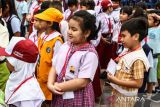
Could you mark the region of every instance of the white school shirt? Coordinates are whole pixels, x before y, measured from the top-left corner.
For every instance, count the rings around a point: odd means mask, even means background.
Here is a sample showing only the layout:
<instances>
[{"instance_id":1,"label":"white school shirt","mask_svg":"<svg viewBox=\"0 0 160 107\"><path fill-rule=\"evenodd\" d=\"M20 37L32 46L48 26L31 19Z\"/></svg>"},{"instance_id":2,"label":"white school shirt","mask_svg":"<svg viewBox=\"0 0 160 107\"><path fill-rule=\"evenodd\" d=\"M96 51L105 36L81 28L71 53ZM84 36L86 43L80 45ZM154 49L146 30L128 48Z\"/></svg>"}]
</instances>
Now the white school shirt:
<instances>
[{"instance_id":1,"label":"white school shirt","mask_svg":"<svg viewBox=\"0 0 160 107\"><path fill-rule=\"evenodd\" d=\"M65 78L67 79L82 78L88 78L92 81L93 81L94 75L95 75L98 64L98 58L96 54L92 52L86 51L76 51L72 56L70 59L68 64L66 70ZM61 71L65 61L67 53L70 47L69 46L67 42L63 44L60 48L57 54L52 61L52 63L56 70L56 74L59 75ZM70 71L70 67L73 66L75 69L75 73L71 73Z\"/></svg>"},{"instance_id":2,"label":"white school shirt","mask_svg":"<svg viewBox=\"0 0 160 107\"><path fill-rule=\"evenodd\" d=\"M9 18L11 19L11 25L13 33L20 32L21 32L20 27L21 26L21 22L16 15L12 15L11 18L9 17L6 18L6 22L8 22ZM14 36L15 36L15 35L14 34Z\"/></svg>"},{"instance_id":3,"label":"white school shirt","mask_svg":"<svg viewBox=\"0 0 160 107\"><path fill-rule=\"evenodd\" d=\"M35 43L38 48L38 43L37 30L36 30L34 31L29 35L29 39Z\"/></svg>"},{"instance_id":4,"label":"white school shirt","mask_svg":"<svg viewBox=\"0 0 160 107\"><path fill-rule=\"evenodd\" d=\"M108 33L109 31L108 25L109 23L109 19L108 21L109 17L112 25L111 33L113 31L114 23L113 16L112 18L111 14L107 14L103 12L104 13L99 14L97 18L98 21L101 22L101 33Z\"/></svg>"},{"instance_id":5,"label":"white school shirt","mask_svg":"<svg viewBox=\"0 0 160 107\"><path fill-rule=\"evenodd\" d=\"M64 17L64 20L67 20L71 13L70 9L68 9L63 13ZM76 9L78 10L74 11L72 15L76 12L80 10Z\"/></svg>"},{"instance_id":6,"label":"white school shirt","mask_svg":"<svg viewBox=\"0 0 160 107\"><path fill-rule=\"evenodd\" d=\"M27 14L28 13L28 9L27 2L25 0L20 2L18 1L16 1L16 9L19 17L22 22L23 14Z\"/></svg>"},{"instance_id":7,"label":"white school shirt","mask_svg":"<svg viewBox=\"0 0 160 107\"><path fill-rule=\"evenodd\" d=\"M60 23L60 31L63 36L65 43L67 40L67 32L69 28L68 23L66 20L62 20Z\"/></svg>"},{"instance_id":8,"label":"white school shirt","mask_svg":"<svg viewBox=\"0 0 160 107\"><path fill-rule=\"evenodd\" d=\"M119 22L120 20L120 9L122 8L119 7L115 9L114 9L111 14L111 15L114 19L115 23Z\"/></svg>"},{"instance_id":9,"label":"white school shirt","mask_svg":"<svg viewBox=\"0 0 160 107\"><path fill-rule=\"evenodd\" d=\"M12 94L15 89L25 80L30 77L34 75L36 64L37 63L28 63L17 59L12 57L8 57L7 59L12 66L14 66L15 71L12 71L11 75L10 75L8 80L6 84L5 95L5 102L7 102L9 98ZM12 104L20 101L33 100L39 100L39 99L43 100L45 99L42 91L39 85L35 76L34 77L25 82L13 95L10 99L8 103L8 104Z\"/></svg>"},{"instance_id":10,"label":"white school shirt","mask_svg":"<svg viewBox=\"0 0 160 107\"><path fill-rule=\"evenodd\" d=\"M116 42L118 42L118 38L120 33L121 26L122 26L121 22L119 22L115 24L113 30L113 36L112 40Z\"/></svg>"},{"instance_id":11,"label":"white school shirt","mask_svg":"<svg viewBox=\"0 0 160 107\"><path fill-rule=\"evenodd\" d=\"M27 2L28 9L28 13L32 15L30 16L33 16L34 11L38 4L39 3L35 0L31 0Z\"/></svg>"}]
</instances>

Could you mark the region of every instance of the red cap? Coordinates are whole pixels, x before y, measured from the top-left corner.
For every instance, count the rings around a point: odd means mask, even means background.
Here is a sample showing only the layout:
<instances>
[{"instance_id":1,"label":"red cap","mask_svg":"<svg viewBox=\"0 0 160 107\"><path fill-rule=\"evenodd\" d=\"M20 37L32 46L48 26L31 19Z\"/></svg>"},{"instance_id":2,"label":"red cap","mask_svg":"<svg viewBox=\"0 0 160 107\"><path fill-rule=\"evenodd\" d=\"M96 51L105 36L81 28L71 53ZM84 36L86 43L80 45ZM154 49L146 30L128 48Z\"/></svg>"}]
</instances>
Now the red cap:
<instances>
[{"instance_id":1,"label":"red cap","mask_svg":"<svg viewBox=\"0 0 160 107\"><path fill-rule=\"evenodd\" d=\"M114 5L112 3L110 0L103 0L101 3L102 8L107 8Z\"/></svg>"},{"instance_id":2,"label":"red cap","mask_svg":"<svg viewBox=\"0 0 160 107\"><path fill-rule=\"evenodd\" d=\"M9 44L6 48L0 48L0 56L9 56L14 57L20 60L30 63L35 63L37 59L38 53L38 49L36 45L30 40L28 39L23 38L25 37L12 37L12 38Z\"/></svg>"}]
</instances>

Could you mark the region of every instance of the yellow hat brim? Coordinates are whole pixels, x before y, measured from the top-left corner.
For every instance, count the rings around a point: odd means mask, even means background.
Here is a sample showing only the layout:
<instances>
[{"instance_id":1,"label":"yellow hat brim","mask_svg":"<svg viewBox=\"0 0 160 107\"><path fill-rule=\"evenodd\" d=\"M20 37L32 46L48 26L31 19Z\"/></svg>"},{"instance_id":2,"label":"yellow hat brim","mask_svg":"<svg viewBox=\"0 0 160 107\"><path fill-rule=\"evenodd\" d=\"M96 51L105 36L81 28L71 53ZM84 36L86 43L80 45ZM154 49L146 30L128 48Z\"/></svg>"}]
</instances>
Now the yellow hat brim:
<instances>
[{"instance_id":1,"label":"yellow hat brim","mask_svg":"<svg viewBox=\"0 0 160 107\"><path fill-rule=\"evenodd\" d=\"M54 20L53 19L53 18L46 16L48 15L42 14L38 14L33 17L46 21L51 21L58 22Z\"/></svg>"}]
</instances>

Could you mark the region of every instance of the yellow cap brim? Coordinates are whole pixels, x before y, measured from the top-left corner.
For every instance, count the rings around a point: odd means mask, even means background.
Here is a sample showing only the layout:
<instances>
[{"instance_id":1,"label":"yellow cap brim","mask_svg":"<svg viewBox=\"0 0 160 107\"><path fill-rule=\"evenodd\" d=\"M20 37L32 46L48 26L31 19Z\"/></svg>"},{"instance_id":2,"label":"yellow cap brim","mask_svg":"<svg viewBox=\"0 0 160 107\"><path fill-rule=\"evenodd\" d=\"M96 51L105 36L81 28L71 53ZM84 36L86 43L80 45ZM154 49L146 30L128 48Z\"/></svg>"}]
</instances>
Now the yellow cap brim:
<instances>
[{"instance_id":1,"label":"yellow cap brim","mask_svg":"<svg viewBox=\"0 0 160 107\"><path fill-rule=\"evenodd\" d=\"M46 21L51 21L58 22L56 21L50 17L46 16L48 15L42 14L38 14L33 17Z\"/></svg>"}]
</instances>

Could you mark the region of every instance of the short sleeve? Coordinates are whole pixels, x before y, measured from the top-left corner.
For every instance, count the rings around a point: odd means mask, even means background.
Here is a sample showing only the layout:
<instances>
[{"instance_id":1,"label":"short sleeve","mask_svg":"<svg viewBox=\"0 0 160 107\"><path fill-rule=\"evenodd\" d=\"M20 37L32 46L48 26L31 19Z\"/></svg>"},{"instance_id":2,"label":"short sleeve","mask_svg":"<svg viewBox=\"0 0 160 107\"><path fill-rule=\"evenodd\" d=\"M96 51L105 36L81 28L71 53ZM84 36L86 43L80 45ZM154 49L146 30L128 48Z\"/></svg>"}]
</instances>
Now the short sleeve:
<instances>
[{"instance_id":1,"label":"short sleeve","mask_svg":"<svg viewBox=\"0 0 160 107\"><path fill-rule=\"evenodd\" d=\"M13 32L13 33L20 32L20 28L21 24L20 20L16 17L12 16L15 17L11 20L11 24Z\"/></svg>"},{"instance_id":2,"label":"short sleeve","mask_svg":"<svg viewBox=\"0 0 160 107\"><path fill-rule=\"evenodd\" d=\"M23 14L28 13L28 8L26 7L28 7L26 2L23 2L23 4L21 12Z\"/></svg>"},{"instance_id":3,"label":"short sleeve","mask_svg":"<svg viewBox=\"0 0 160 107\"><path fill-rule=\"evenodd\" d=\"M144 78L144 74L145 68L143 61L139 60L136 60L133 64L133 78L136 79L140 79Z\"/></svg>"},{"instance_id":4,"label":"short sleeve","mask_svg":"<svg viewBox=\"0 0 160 107\"><path fill-rule=\"evenodd\" d=\"M96 72L98 64L98 58L96 54L92 52L90 52L86 54L83 58L84 58L82 64L81 66L80 64L80 70L79 71L78 78L88 78L93 81L94 76Z\"/></svg>"}]
</instances>

